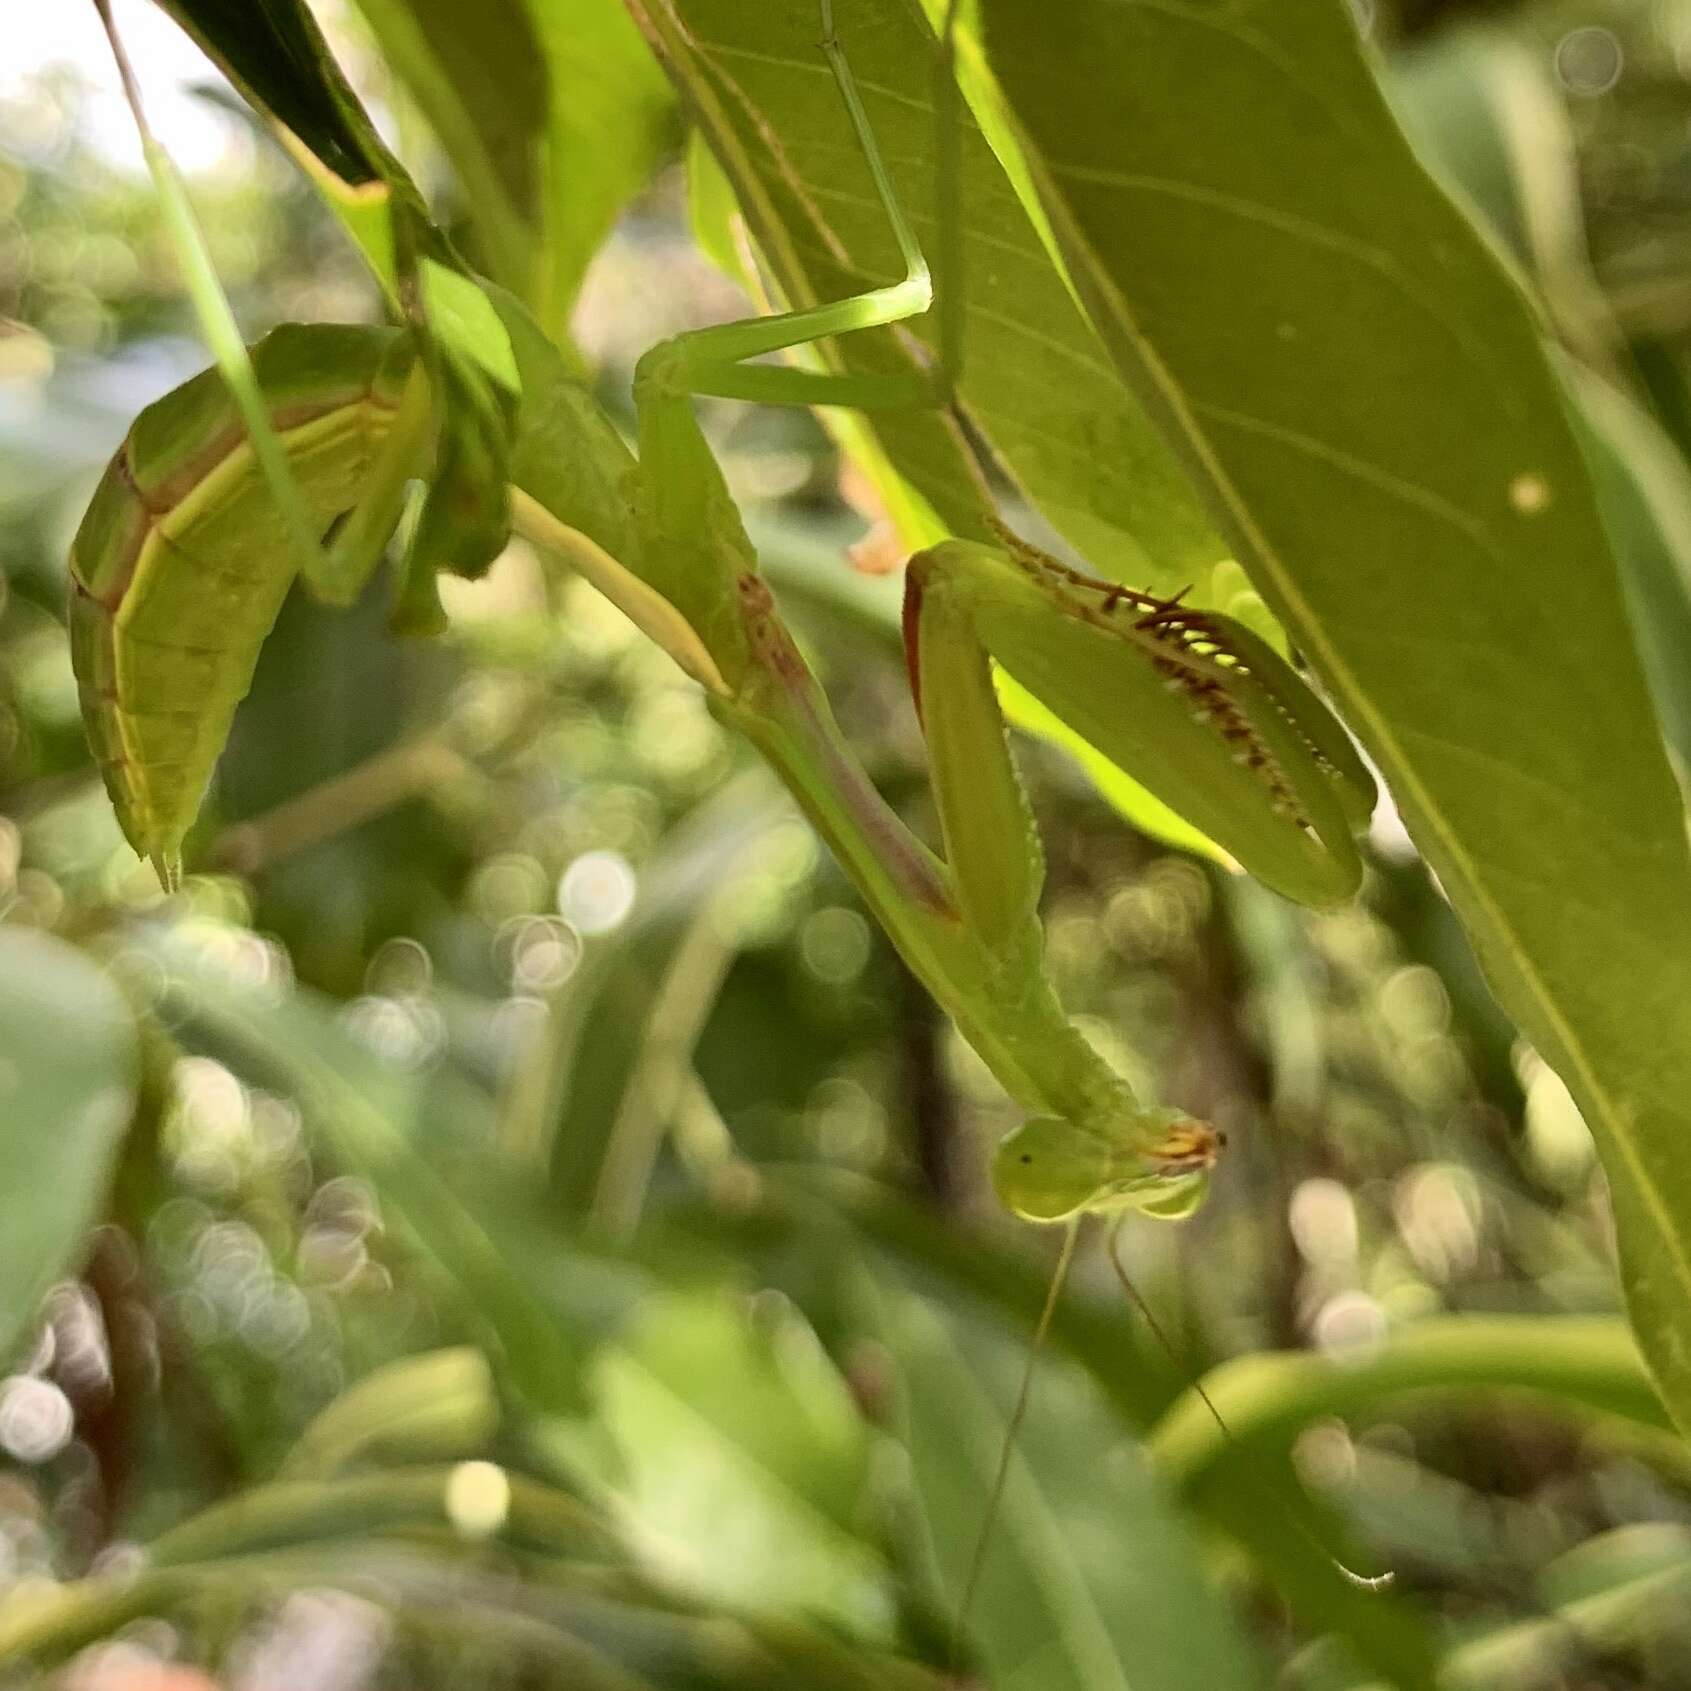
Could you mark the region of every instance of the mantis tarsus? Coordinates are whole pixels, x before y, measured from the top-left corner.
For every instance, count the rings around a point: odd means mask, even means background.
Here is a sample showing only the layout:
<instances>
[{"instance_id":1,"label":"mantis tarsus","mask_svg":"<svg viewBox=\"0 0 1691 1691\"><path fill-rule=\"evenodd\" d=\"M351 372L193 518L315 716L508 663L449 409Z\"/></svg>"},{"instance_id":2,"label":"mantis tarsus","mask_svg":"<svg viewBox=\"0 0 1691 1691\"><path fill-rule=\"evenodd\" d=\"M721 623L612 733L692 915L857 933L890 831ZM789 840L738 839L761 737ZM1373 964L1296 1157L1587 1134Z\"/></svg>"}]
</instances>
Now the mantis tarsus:
<instances>
[{"instance_id":1,"label":"mantis tarsus","mask_svg":"<svg viewBox=\"0 0 1691 1691\"><path fill-rule=\"evenodd\" d=\"M1276 889L1315 903L1348 896L1361 872L1352 836L1372 808L1373 786L1342 728L1271 646L1232 619L1081 575L1003 532L1003 547L953 539L921 551L910 563L904 631L944 838L937 855L887 806L863 772L782 620L692 407L693 395L863 409L943 403L944 379L886 383L756 361L830 337L887 327L929 310L930 274L902 213L824 3L824 52L906 264L901 280L842 301L685 334L648 352L636 371L638 461L515 298L489 286L522 382L509 464L514 528L594 582L703 686L718 717L758 746L832 848L885 930L1028 1117L997 1149L992 1177L1006 1206L1032 1221L1076 1223L1087 1212L1184 1216L1201 1201L1220 1145L1215 1130L1177 1109L1144 1106L1064 1014L1042 965L1042 853L994 693L993 662ZM73 545L72 645L91 739L125 833L168 885L234 713L297 565L222 379L209 372L142 413L102 482ZM269 416L313 520L381 538L393 526L406 480L430 477L436 435L427 369L408 330L292 327L274 332L253 353ZM353 553L372 566L379 549L363 543Z\"/></svg>"}]
</instances>

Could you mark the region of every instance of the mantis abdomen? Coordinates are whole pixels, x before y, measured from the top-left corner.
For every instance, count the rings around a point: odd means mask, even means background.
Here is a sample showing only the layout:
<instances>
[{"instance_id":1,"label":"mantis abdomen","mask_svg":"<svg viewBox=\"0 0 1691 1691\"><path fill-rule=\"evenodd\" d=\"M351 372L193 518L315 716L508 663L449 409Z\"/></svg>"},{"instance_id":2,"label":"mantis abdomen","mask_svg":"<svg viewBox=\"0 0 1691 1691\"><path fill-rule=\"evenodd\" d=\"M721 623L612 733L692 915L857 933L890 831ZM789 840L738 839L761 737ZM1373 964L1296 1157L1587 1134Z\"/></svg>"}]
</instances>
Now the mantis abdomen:
<instances>
[{"instance_id":1,"label":"mantis abdomen","mask_svg":"<svg viewBox=\"0 0 1691 1691\"><path fill-rule=\"evenodd\" d=\"M296 552L264 479L255 472L252 447L221 375L208 370L142 412L103 477L71 547L71 653L95 756L124 834L169 885L176 879L182 841L195 818L238 705L249 689L259 654L296 573ZM309 516L320 533L356 503L395 416L414 355L410 338L398 329L285 325L253 348L254 371Z\"/></svg>"}]
</instances>

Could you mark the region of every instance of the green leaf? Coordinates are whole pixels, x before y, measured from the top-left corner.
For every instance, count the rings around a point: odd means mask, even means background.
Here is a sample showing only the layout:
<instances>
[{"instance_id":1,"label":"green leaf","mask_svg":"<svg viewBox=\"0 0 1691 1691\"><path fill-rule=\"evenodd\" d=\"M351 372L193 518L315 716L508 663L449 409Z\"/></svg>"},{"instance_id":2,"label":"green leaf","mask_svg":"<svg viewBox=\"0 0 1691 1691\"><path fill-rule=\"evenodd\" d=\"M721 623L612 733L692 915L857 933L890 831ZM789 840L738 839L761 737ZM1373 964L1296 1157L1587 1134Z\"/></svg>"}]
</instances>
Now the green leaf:
<instances>
[{"instance_id":1,"label":"green leaf","mask_svg":"<svg viewBox=\"0 0 1691 1691\"><path fill-rule=\"evenodd\" d=\"M1226 552L1178 465L1114 372L986 140L970 125L963 138L961 217L969 291L958 399L971 424L1040 509L1106 576L1177 590L1208 571ZM902 276L896 245L818 43L820 18L814 6L755 7L738 0L634 0L634 6L730 182L779 290L794 307L842 297ZM938 251L934 36L917 8L903 0L836 0L834 22L903 206L931 260ZM876 415L872 428L891 460L951 533L985 539L980 519L990 499L956 427L938 411ZM933 313L904 333L846 336L836 344L840 365L856 373L912 372L911 336L938 347Z\"/></svg>"},{"instance_id":2,"label":"green leaf","mask_svg":"<svg viewBox=\"0 0 1691 1691\"><path fill-rule=\"evenodd\" d=\"M1017 0L985 0L986 45L1027 143L1037 184L1078 285L1116 360L1185 452L1249 573L1386 775L1411 832L1467 927L1502 1002L1568 1083L1597 1137L1611 1181L1627 1291L1642 1345L1683 1426L1691 1423L1691 887L1681 802L1665 760L1594 497L1530 314L1488 247L1423 172L1386 108L1341 0L1279 0L1229 8L1123 6L1076 0L1061 31ZM1133 121L1121 121L1122 90L1133 91Z\"/></svg>"},{"instance_id":3,"label":"green leaf","mask_svg":"<svg viewBox=\"0 0 1691 1691\"><path fill-rule=\"evenodd\" d=\"M524 0L478 0L473 7L449 0L357 0L389 64L402 79L448 153L459 178L490 275L524 293L533 261L538 200L537 150L549 103L545 64Z\"/></svg>"},{"instance_id":4,"label":"green leaf","mask_svg":"<svg viewBox=\"0 0 1691 1691\"><path fill-rule=\"evenodd\" d=\"M487 1446L498 1427L499 1413L494 1380L485 1356L470 1347L457 1347L396 1360L373 1371L346 1389L310 1422L283 1467L289 1478L326 1478L357 1462L419 1461L475 1454Z\"/></svg>"},{"instance_id":5,"label":"green leaf","mask_svg":"<svg viewBox=\"0 0 1691 1691\"><path fill-rule=\"evenodd\" d=\"M468 8L456 0L359 0L360 9L453 161L465 192L466 208L491 274L529 303L547 334L566 345L570 313L589 262L629 200L646 186L675 137L674 100L660 70L619 0L490 0Z\"/></svg>"},{"instance_id":6,"label":"green leaf","mask_svg":"<svg viewBox=\"0 0 1691 1691\"><path fill-rule=\"evenodd\" d=\"M967 1645L977 1654L984 1680L1000 1691L1125 1691L1142 1686L1171 1691L1268 1686L1272 1676L1207 1578L1185 1524L1161 1495L1142 1458L1084 1376L1053 1358L1039 1372L971 1607ZM876 1296L880 1329L895 1359L901 1425L920 1511L920 1554L930 1565L944 1615L957 1615L1025 1355L1024 1347L911 1294L887 1290Z\"/></svg>"},{"instance_id":7,"label":"green leaf","mask_svg":"<svg viewBox=\"0 0 1691 1691\"><path fill-rule=\"evenodd\" d=\"M522 381L509 334L493 301L475 279L426 257L418 268L430 324L466 361L513 395L521 393Z\"/></svg>"},{"instance_id":8,"label":"green leaf","mask_svg":"<svg viewBox=\"0 0 1691 1691\"><path fill-rule=\"evenodd\" d=\"M549 78L550 94L540 160L541 255L530 298L538 320L561 343L587 266L627 203L647 185L674 141L678 126L673 95L657 63L620 0L526 0Z\"/></svg>"},{"instance_id":9,"label":"green leaf","mask_svg":"<svg viewBox=\"0 0 1691 1691\"><path fill-rule=\"evenodd\" d=\"M79 952L55 938L19 928L0 929L0 1365L31 1330L44 1292L80 1260L87 1234L101 1216L119 1147L135 1106L139 1070L136 1031L128 1006L111 978Z\"/></svg>"},{"instance_id":10,"label":"green leaf","mask_svg":"<svg viewBox=\"0 0 1691 1691\"><path fill-rule=\"evenodd\" d=\"M784 1303L760 1309L721 1294L649 1299L626 1342L603 1355L594 1375L594 1397L619 1459L607 1485L632 1541L655 1575L697 1595L770 1614L816 1615L858 1636L886 1638L894 1620L889 1584L881 1558L855 1530L865 1510L871 1472L869 1431L809 1327Z\"/></svg>"},{"instance_id":11,"label":"green leaf","mask_svg":"<svg viewBox=\"0 0 1691 1691\"><path fill-rule=\"evenodd\" d=\"M1286 1448L1304 1428L1326 1417L1348 1416L1385 1406L1402 1393L1505 1391L1533 1394L1558 1407L1625 1419L1653 1429L1667 1424L1629 1333L1618 1318L1474 1316L1433 1317L1408 1327L1366 1360L1336 1361L1305 1353L1260 1353L1224 1363L1202 1381L1205 1393L1220 1411L1232 1437L1223 1436L1209 1407L1195 1390L1185 1393L1154 1428L1147 1441L1155 1465L1171 1484L1192 1491L1251 1446Z\"/></svg>"},{"instance_id":12,"label":"green leaf","mask_svg":"<svg viewBox=\"0 0 1691 1691\"><path fill-rule=\"evenodd\" d=\"M1624 1649L1662 1640L1667 1628L1682 1629L1686 1594L1691 1588L1691 1534L1678 1522L1641 1522L1600 1534L1571 1549L1545 1567L1536 1580L1542 1602L1576 1625L1583 1638L1610 1649Z\"/></svg>"},{"instance_id":13,"label":"green leaf","mask_svg":"<svg viewBox=\"0 0 1691 1691\"><path fill-rule=\"evenodd\" d=\"M551 1486L480 1463L407 1467L324 1480L281 1479L226 1497L169 1529L147 1545L148 1561L160 1569L321 1543L332 1538L365 1538L396 1529L441 1526L472 1540L495 1532L506 1543L543 1553L603 1558L614 1542L604 1526L574 1498Z\"/></svg>"}]
</instances>

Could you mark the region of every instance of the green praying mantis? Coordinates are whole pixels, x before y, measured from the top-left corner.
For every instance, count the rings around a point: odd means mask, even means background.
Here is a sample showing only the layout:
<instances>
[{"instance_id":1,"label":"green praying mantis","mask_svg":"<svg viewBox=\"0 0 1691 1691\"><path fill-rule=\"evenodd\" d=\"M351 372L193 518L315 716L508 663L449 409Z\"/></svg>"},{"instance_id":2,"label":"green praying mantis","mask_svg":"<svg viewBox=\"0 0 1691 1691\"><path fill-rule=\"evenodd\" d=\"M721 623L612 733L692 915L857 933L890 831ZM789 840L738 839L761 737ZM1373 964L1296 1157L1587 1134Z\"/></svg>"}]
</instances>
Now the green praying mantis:
<instances>
[{"instance_id":1,"label":"green praying mantis","mask_svg":"<svg viewBox=\"0 0 1691 1691\"><path fill-rule=\"evenodd\" d=\"M635 375L638 459L514 297L485 286L509 343L517 388L507 496L514 530L600 588L704 688L715 714L761 750L833 850L893 942L1028 1118L996 1151L993 1184L1010 1210L1039 1223L1128 1210L1178 1218L1201 1201L1219 1146L1215 1130L1176 1109L1144 1106L1066 1017L1042 966L1042 852L994 691L995 664L1280 893L1317 904L1349 896L1361 875L1354 837L1373 808L1373 783L1340 724L1271 645L1234 620L1077 573L1000 528L1002 546L947 540L910 559L904 623L910 679L923 727L942 836L939 854L912 833L869 783L784 623L693 409L693 395L865 410L945 403L946 371L916 383L843 376L763 361L827 338L885 328L929 311L935 289L881 156L824 0L821 45L905 263L901 280L842 301L684 334L647 352ZM358 540L300 560L254 439L216 369L192 380L141 413L99 486L72 546L71 644L90 740L124 833L168 886L263 642L299 569L322 595L344 602L377 563L411 481L434 473L439 399L407 329L289 325L254 347L251 370L310 524Z\"/></svg>"}]
</instances>

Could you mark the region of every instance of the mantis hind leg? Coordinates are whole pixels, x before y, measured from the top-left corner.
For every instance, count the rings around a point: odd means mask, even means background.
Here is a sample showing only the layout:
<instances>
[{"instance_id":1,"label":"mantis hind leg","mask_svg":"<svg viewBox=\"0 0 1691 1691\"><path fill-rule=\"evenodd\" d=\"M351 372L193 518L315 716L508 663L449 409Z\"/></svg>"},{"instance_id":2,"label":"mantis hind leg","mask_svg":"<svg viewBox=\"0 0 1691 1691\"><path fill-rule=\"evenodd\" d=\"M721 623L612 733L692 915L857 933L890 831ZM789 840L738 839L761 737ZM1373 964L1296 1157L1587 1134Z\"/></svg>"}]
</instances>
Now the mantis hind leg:
<instances>
[{"instance_id":1,"label":"mantis hind leg","mask_svg":"<svg viewBox=\"0 0 1691 1691\"><path fill-rule=\"evenodd\" d=\"M752 665L740 607L743 583L756 572L755 553L691 406L694 394L779 405L842 406L863 410L928 407L940 403L941 387L926 374L901 378L836 374L752 361L830 337L890 325L927 312L934 298L930 271L897 197L845 54L834 34L831 3L822 0L822 48L899 249L905 272L901 279L843 300L685 333L652 348L637 365L634 390L640 463L635 496L646 578L688 618L730 681Z\"/></svg>"},{"instance_id":2,"label":"mantis hind leg","mask_svg":"<svg viewBox=\"0 0 1691 1691\"><path fill-rule=\"evenodd\" d=\"M782 405L838 405L861 409L933 406L942 399L942 387L925 379L858 377L769 365L748 366L747 361L836 335L893 324L926 313L934 298L931 271L897 195L844 50L834 29L832 0L821 0L822 48L904 264L902 279L839 301L684 333L654 348L641 361L635 382L656 398L700 394Z\"/></svg>"}]
</instances>

